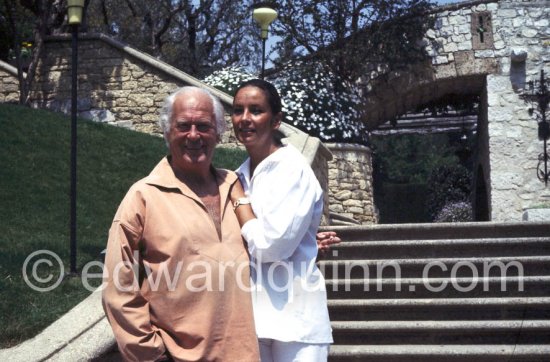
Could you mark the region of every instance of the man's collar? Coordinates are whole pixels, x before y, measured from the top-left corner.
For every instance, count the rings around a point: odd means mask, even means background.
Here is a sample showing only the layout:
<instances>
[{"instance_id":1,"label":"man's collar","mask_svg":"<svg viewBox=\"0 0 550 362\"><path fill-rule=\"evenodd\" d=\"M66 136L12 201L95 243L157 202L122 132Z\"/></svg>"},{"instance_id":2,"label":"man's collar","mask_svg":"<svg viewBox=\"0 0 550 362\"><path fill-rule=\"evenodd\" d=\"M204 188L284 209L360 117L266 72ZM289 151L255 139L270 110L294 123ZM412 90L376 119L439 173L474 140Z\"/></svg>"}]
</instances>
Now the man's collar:
<instances>
[{"instance_id":1,"label":"man's collar","mask_svg":"<svg viewBox=\"0 0 550 362\"><path fill-rule=\"evenodd\" d=\"M177 178L169 161L170 156L166 156L160 161L145 179L145 183L168 189L177 189L182 193L189 196L194 194L188 186ZM216 177L217 182L220 187L220 190L228 188L238 179L235 173L222 169L217 169L212 166L210 166L211 171Z\"/></svg>"}]
</instances>

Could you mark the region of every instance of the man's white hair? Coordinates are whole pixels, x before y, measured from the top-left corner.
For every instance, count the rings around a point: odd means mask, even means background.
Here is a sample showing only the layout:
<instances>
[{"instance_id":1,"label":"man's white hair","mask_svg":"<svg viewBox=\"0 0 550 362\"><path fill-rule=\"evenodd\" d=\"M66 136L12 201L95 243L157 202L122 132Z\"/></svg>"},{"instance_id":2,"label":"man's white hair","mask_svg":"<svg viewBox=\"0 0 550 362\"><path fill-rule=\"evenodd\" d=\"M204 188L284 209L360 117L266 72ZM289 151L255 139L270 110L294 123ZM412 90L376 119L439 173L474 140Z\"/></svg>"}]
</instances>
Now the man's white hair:
<instances>
[{"instance_id":1,"label":"man's white hair","mask_svg":"<svg viewBox=\"0 0 550 362\"><path fill-rule=\"evenodd\" d=\"M200 93L208 96L212 103L214 120L215 120L215 126L217 136L220 137L226 131L226 124L224 116L224 109L219 99L206 90L205 89L193 86L184 86L171 93L165 100L162 108L160 114L159 124L164 136L165 140L168 146L168 136L170 129L174 102L177 96L192 93Z\"/></svg>"}]
</instances>

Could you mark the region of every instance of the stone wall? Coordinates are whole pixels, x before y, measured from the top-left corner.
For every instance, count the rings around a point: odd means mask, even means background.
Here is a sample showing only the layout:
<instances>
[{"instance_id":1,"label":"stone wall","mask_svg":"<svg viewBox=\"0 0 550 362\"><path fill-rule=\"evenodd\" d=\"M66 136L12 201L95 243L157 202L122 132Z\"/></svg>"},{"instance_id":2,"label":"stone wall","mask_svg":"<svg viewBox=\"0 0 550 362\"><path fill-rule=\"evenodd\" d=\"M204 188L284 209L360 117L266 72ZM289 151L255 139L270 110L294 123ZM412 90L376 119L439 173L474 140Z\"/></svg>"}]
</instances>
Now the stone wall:
<instances>
[{"instance_id":1,"label":"stone wall","mask_svg":"<svg viewBox=\"0 0 550 362\"><path fill-rule=\"evenodd\" d=\"M372 151L367 147L362 145L329 143L327 145L333 156L332 160L328 162L329 208L331 213L346 217L354 220L361 224L372 224L378 222L373 199L372 166Z\"/></svg>"},{"instance_id":2,"label":"stone wall","mask_svg":"<svg viewBox=\"0 0 550 362\"><path fill-rule=\"evenodd\" d=\"M17 69L9 64L6 63L0 60L0 103L4 103L19 102L19 83L17 77Z\"/></svg>"},{"instance_id":3,"label":"stone wall","mask_svg":"<svg viewBox=\"0 0 550 362\"><path fill-rule=\"evenodd\" d=\"M83 34L79 37L78 70L78 112L79 116L152 134L160 134L158 123L160 108L166 96L179 87L187 85L194 85L206 88L218 96L227 107L231 103L231 98L215 89L208 87L196 79L148 55L101 34ZM43 57L37 68L36 82L33 86L32 105L41 108L46 108L66 113L70 112L71 41L68 36L61 35L47 38L45 52L47 56ZM221 139L226 143L236 142L231 132L227 131Z\"/></svg>"},{"instance_id":4,"label":"stone wall","mask_svg":"<svg viewBox=\"0 0 550 362\"><path fill-rule=\"evenodd\" d=\"M502 221L521 221L524 209L543 204L550 204L550 191L537 177L537 167L539 154L543 151L543 142L537 139L537 122L528 113L529 104L522 97L527 81L540 78L540 70L544 69L547 77L550 73L550 1L502 1L495 12L494 23L495 32L500 35L507 51L501 53L498 59L500 72L487 76L488 110L489 158L491 186L491 219Z\"/></svg>"},{"instance_id":5,"label":"stone wall","mask_svg":"<svg viewBox=\"0 0 550 362\"><path fill-rule=\"evenodd\" d=\"M438 46L429 49L434 65L441 69L447 69L458 56L465 56L463 68L457 68L457 77L461 71L465 74L484 73L481 94L482 101L478 123L478 163L475 172L482 170L486 180L489 203L490 221L520 221L525 208L550 202L550 192L537 177L536 171L539 154L542 150L542 142L537 139L537 122L527 112L529 106L522 97L527 81L537 78L541 69L550 75L550 1L542 0L527 1L523 0L502 1L484 1L472 2L470 6L460 3L453 6L446 12L439 12L436 28L427 34ZM478 67L482 70L484 62L486 70L481 72L470 69ZM494 69L486 68L490 61L494 64ZM480 25L484 31L479 31Z\"/></svg>"},{"instance_id":6,"label":"stone wall","mask_svg":"<svg viewBox=\"0 0 550 362\"><path fill-rule=\"evenodd\" d=\"M489 221L521 221L524 208L550 203L550 193L543 183L538 180L536 171L539 155L542 151L542 141L537 140L537 124L534 117L528 115L529 106L522 97L528 80L538 79L541 68L550 76L550 0L477 0L447 5L434 10L435 26L426 33L425 42L427 51L431 58L431 69L417 69L415 74L391 74L389 84L386 88L377 88L375 94L367 108L372 118L367 121L373 127L398 115L414 109L416 105L424 104L447 95L476 94L482 96L478 121L478 157L474 172L480 175L476 180L486 180L484 188L476 184L476 193L484 189L488 199Z\"/></svg>"}]
</instances>

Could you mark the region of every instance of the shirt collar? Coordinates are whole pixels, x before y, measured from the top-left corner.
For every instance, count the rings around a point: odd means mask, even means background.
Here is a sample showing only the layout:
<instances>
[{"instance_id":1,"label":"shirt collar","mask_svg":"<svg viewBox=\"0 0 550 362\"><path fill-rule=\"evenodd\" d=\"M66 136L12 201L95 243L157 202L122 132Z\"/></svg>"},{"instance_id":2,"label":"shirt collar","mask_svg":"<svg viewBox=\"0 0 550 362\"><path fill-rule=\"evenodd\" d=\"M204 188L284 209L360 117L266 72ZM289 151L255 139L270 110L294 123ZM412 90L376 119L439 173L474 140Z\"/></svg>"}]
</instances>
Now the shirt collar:
<instances>
[{"instance_id":1,"label":"shirt collar","mask_svg":"<svg viewBox=\"0 0 550 362\"><path fill-rule=\"evenodd\" d=\"M250 182L250 158L247 158L239 167L235 172L238 174L241 181L245 187L246 190L246 188Z\"/></svg>"},{"instance_id":2,"label":"shirt collar","mask_svg":"<svg viewBox=\"0 0 550 362\"><path fill-rule=\"evenodd\" d=\"M161 160L144 180L147 184L169 189L179 190L183 194L196 200L201 202L199 197L184 183L177 178L170 164L169 159L170 156L166 156ZM216 179L219 186L221 200L225 200L228 197L230 188L237 179L236 173L223 169L217 169L211 166L211 171L216 175Z\"/></svg>"}]
</instances>

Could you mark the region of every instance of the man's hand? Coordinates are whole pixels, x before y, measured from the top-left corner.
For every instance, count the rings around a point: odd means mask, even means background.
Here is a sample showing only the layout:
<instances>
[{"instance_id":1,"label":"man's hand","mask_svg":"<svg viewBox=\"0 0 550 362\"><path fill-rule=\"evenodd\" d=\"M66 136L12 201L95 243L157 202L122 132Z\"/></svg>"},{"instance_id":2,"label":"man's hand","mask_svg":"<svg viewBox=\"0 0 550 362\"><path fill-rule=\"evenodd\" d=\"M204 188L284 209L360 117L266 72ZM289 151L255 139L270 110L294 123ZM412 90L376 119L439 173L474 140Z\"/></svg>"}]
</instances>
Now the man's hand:
<instances>
[{"instance_id":1,"label":"man's hand","mask_svg":"<svg viewBox=\"0 0 550 362\"><path fill-rule=\"evenodd\" d=\"M330 250L331 246L331 245L340 243L341 239L338 237L336 232L331 231L327 231L325 232L321 232L317 233L317 242L318 250L323 254Z\"/></svg>"}]
</instances>

